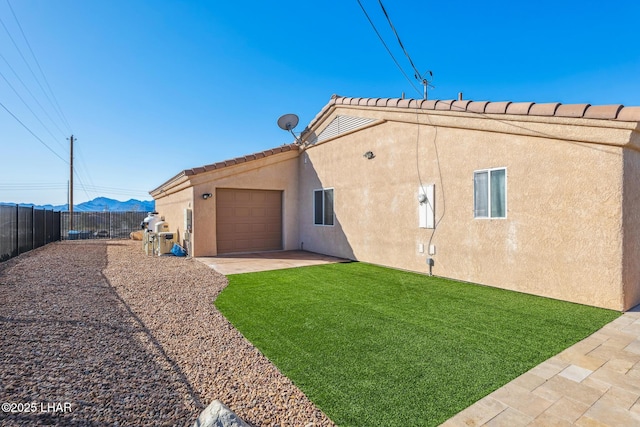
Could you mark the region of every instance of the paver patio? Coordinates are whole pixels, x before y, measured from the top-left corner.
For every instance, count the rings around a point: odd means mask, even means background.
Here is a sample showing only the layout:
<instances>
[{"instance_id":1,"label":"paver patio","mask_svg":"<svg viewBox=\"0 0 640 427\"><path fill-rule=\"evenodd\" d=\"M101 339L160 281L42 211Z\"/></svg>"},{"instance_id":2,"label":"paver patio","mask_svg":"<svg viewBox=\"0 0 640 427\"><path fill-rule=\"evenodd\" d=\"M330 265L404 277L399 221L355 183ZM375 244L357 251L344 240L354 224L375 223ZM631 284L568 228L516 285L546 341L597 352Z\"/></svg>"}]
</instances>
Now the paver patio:
<instances>
[{"instance_id":1,"label":"paver patio","mask_svg":"<svg viewBox=\"0 0 640 427\"><path fill-rule=\"evenodd\" d=\"M274 252L264 252L240 254L221 255L214 257L196 257L197 260L209 266L224 275L255 272L307 266L338 262L348 262L348 260L305 251L276 251Z\"/></svg>"},{"instance_id":2,"label":"paver patio","mask_svg":"<svg viewBox=\"0 0 640 427\"><path fill-rule=\"evenodd\" d=\"M445 422L443 427L496 426L640 426L640 306L628 312L585 339L522 375Z\"/></svg>"}]
</instances>

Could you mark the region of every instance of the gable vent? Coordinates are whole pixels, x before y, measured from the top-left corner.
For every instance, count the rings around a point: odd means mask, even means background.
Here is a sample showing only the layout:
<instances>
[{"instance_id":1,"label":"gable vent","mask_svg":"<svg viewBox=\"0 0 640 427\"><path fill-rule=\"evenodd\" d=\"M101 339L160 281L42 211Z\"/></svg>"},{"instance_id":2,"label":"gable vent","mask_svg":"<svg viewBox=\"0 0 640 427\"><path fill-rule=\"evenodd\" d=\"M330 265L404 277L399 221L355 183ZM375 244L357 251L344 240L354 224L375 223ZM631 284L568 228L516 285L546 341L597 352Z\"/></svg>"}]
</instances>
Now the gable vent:
<instances>
[{"instance_id":1,"label":"gable vent","mask_svg":"<svg viewBox=\"0 0 640 427\"><path fill-rule=\"evenodd\" d=\"M310 144L314 144L332 138L351 131L366 125L374 121L376 119L356 117L338 115L317 137L310 140Z\"/></svg>"}]
</instances>

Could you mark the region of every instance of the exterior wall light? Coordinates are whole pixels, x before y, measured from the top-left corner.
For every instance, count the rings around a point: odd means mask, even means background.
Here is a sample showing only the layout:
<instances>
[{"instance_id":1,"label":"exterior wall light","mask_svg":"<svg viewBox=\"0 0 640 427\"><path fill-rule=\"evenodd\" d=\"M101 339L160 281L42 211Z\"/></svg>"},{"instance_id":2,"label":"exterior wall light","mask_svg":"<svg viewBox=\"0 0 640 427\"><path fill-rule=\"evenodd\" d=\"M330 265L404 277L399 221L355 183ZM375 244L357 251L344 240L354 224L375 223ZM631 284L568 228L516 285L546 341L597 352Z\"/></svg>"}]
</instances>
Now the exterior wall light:
<instances>
[{"instance_id":1,"label":"exterior wall light","mask_svg":"<svg viewBox=\"0 0 640 427\"><path fill-rule=\"evenodd\" d=\"M368 151L362 156L369 160L375 158L375 154L371 151Z\"/></svg>"},{"instance_id":2,"label":"exterior wall light","mask_svg":"<svg viewBox=\"0 0 640 427\"><path fill-rule=\"evenodd\" d=\"M202 193L202 198L205 200L212 197L212 193L204 193L203 195Z\"/></svg>"}]
</instances>

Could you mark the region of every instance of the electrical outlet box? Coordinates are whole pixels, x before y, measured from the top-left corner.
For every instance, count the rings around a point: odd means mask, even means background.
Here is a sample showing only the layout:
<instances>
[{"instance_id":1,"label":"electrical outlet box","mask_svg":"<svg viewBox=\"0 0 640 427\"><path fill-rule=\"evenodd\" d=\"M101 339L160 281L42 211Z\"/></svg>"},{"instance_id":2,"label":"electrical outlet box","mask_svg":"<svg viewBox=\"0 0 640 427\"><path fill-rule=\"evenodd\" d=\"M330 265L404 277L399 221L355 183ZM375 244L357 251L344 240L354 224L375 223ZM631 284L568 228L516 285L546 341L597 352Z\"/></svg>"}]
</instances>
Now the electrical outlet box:
<instances>
[{"instance_id":1,"label":"electrical outlet box","mask_svg":"<svg viewBox=\"0 0 640 427\"><path fill-rule=\"evenodd\" d=\"M435 255L436 251L436 249L435 245L430 245L429 248L429 255Z\"/></svg>"},{"instance_id":2,"label":"electrical outlet box","mask_svg":"<svg viewBox=\"0 0 640 427\"><path fill-rule=\"evenodd\" d=\"M418 252L420 253L424 253L424 244L420 243L419 245L418 243Z\"/></svg>"}]
</instances>

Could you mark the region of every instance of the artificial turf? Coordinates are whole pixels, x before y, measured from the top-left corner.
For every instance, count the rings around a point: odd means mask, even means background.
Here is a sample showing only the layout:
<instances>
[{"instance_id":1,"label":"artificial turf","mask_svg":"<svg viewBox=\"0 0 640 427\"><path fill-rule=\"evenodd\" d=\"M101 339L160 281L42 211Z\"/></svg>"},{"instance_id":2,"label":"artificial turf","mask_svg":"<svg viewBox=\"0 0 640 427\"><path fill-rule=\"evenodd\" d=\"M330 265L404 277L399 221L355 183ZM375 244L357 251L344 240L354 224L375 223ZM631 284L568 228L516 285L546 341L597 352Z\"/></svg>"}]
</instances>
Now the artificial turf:
<instances>
[{"instance_id":1,"label":"artificial turf","mask_svg":"<svg viewBox=\"0 0 640 427\"><path fill-rule=\"evenodd\" d=\"M228 276L230 285L217 297L215 305L241 332L339 426L429 426L438 425L468 406L543 361L584 338L619 316L617 312L482 286L390 269L362 263L345 263Z\"/></svg>"}]
</instances>

